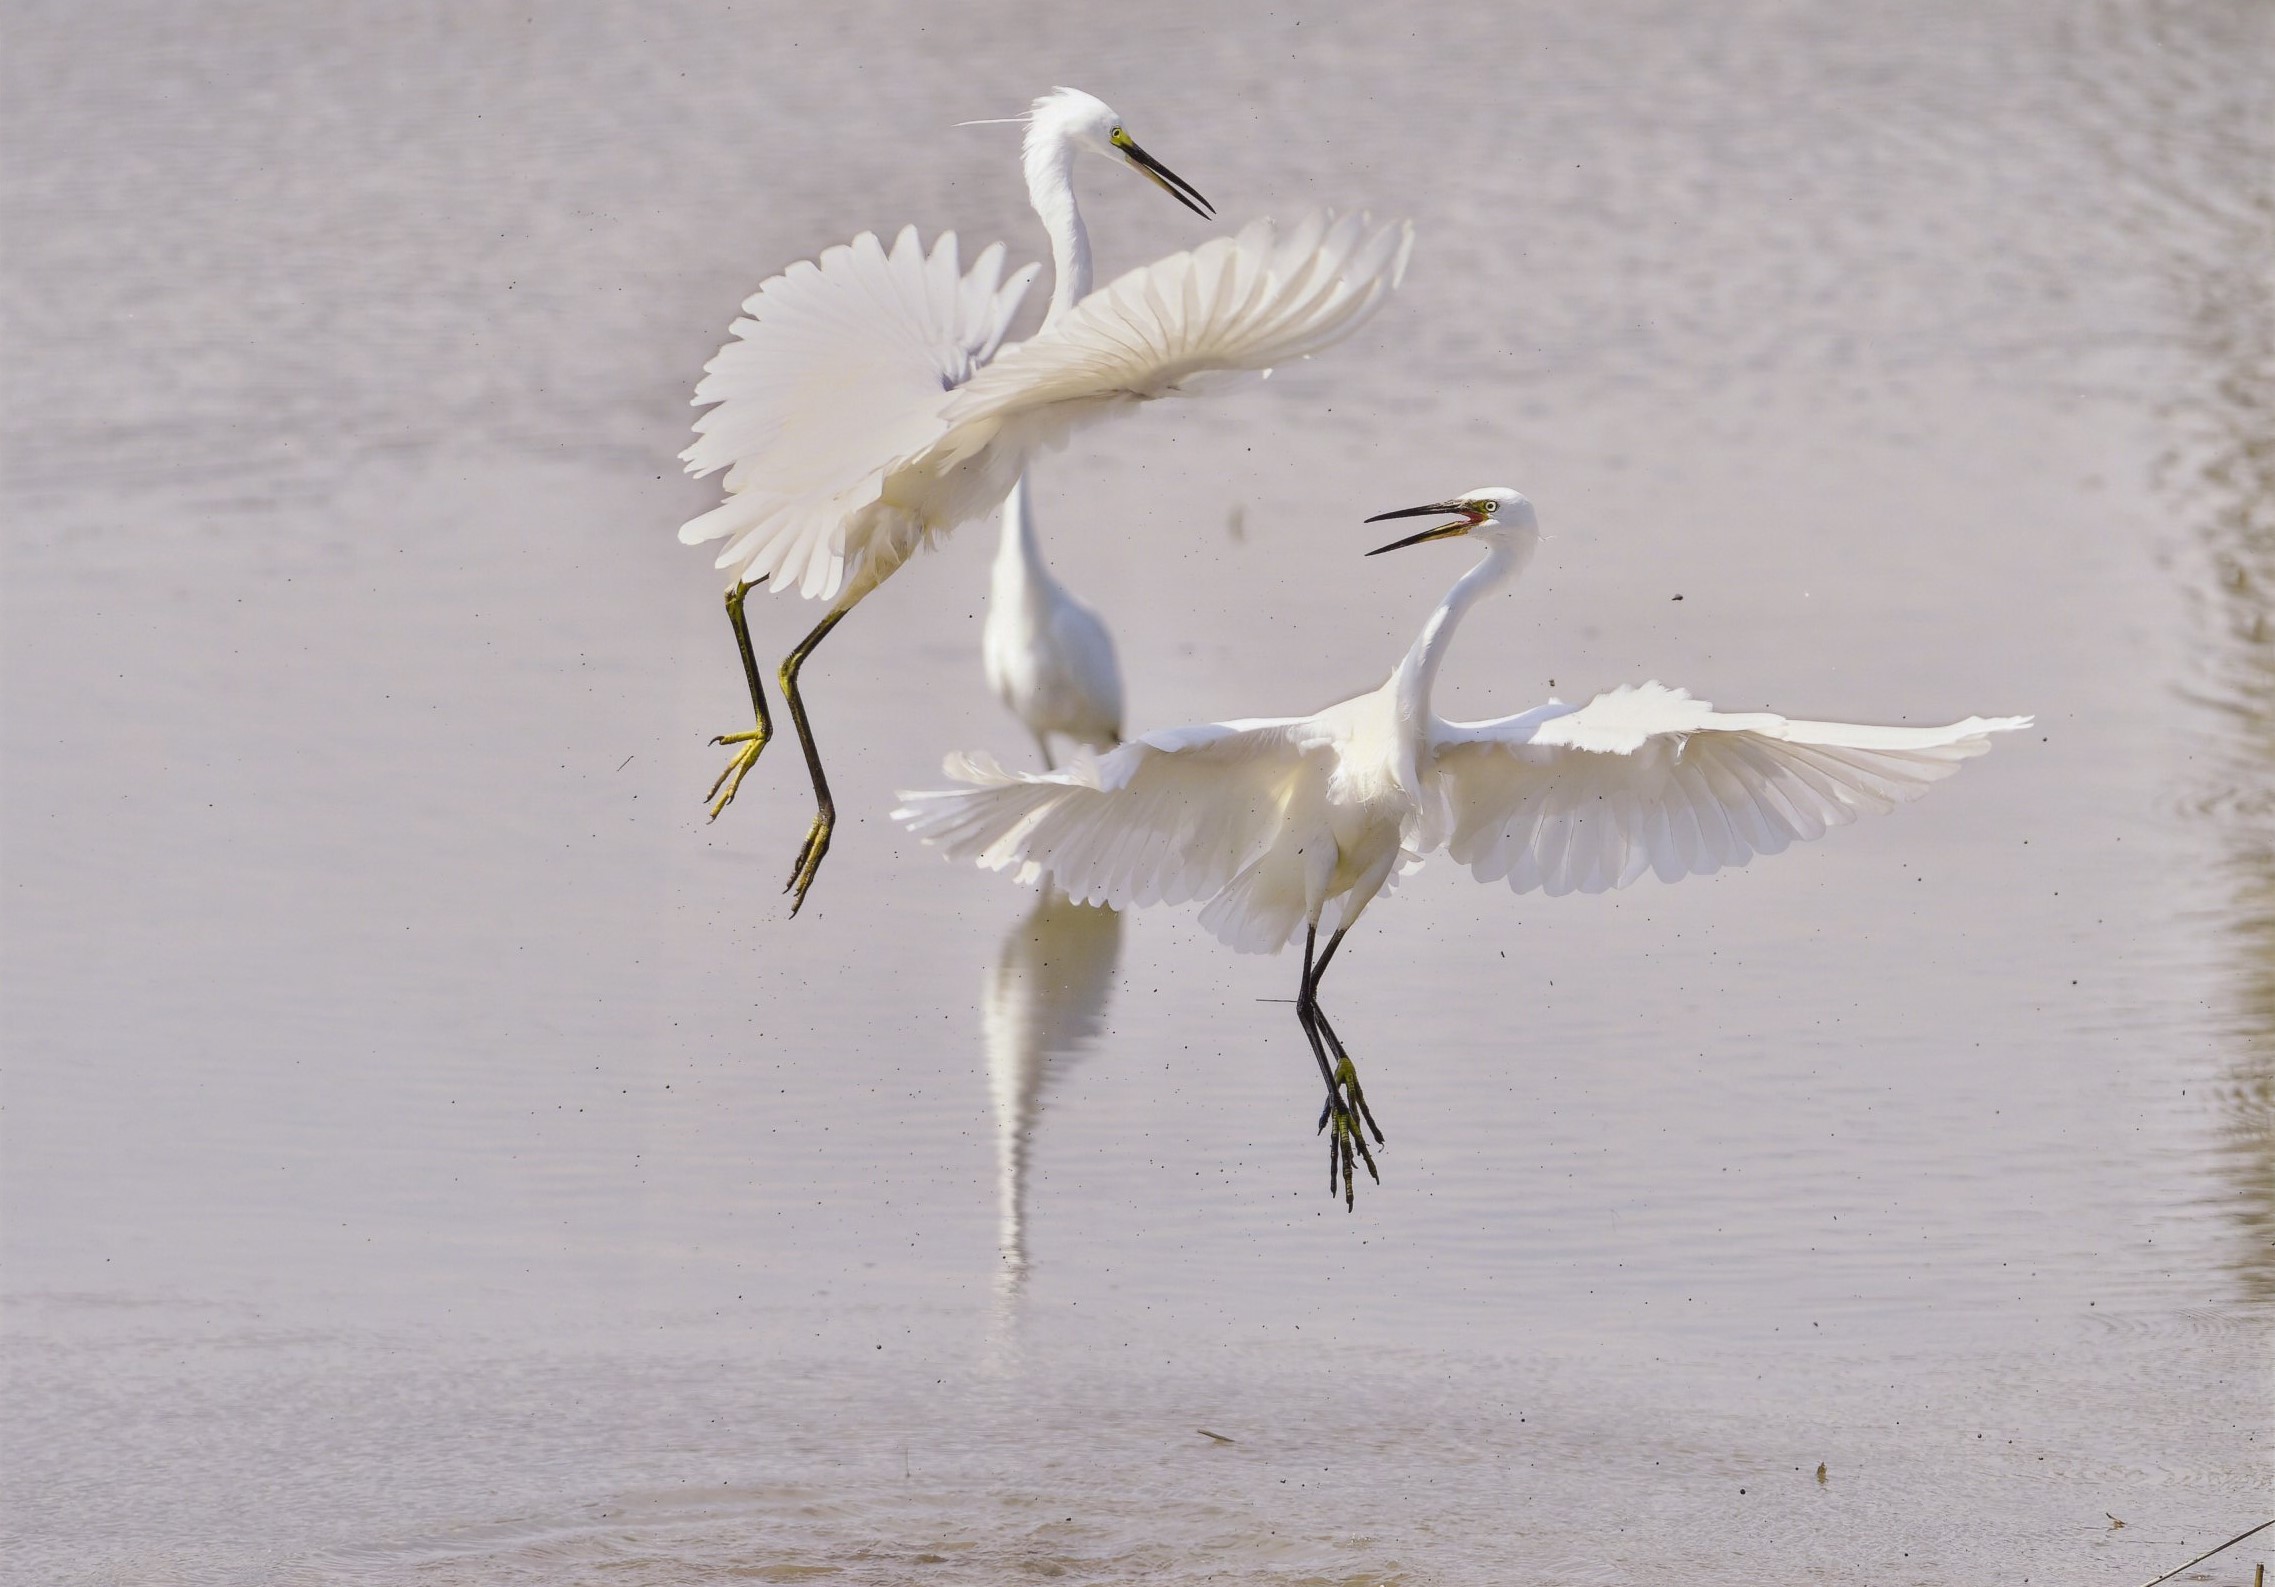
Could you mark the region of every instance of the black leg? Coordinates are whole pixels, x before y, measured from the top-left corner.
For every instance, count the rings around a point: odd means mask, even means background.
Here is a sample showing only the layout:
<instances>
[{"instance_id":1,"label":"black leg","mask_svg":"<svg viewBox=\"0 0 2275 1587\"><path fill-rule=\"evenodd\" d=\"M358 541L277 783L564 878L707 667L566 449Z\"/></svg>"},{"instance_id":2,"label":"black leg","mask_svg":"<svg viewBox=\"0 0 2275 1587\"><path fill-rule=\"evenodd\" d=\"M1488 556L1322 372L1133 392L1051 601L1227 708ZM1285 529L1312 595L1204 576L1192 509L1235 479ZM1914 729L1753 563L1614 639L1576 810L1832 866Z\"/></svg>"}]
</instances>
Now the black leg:
<instances>
[{"instance_id":1,"label":"black leg","mask_svg":"<svg viewBox=\"0 0 2275 1587\"><path fill-rule=\"evenodd\" d=\"M1324 1010L1315 1003L1312 1017L1335 1060L1335 1074L1341 1081L1344 1094L1372 1133L1376 1145L1385 1144L1385 1138L1374 1118L1356 1074L1355 1066Z\"/></svg>"},{"instance_id":2,"label":"black leg","mask_svg":"<svg viewBox=\"0 0 2275 1587\"><path fill-rule=\"evenodd\" d=\"M1324 1011L1317 1003L1317 988L1349 928L1347 923L1335 932L1311 969L1312 1003L1313 1019L1320 1029L1336 1061L1335 1074L1348 1098L1373 1134L1375 1145L1385 1144L1385 1139L1374 1119L1359 1083L1354 1064Z\"/></svg>"},{"instance_id":3,"label":"black leg","mask_svg":"<svg viewBox=\"0 0 2275 1587\"><path fill-rule=\"evenodd\" d=\"M744 600L754 584L740 581L726 592L725 606L736 640L754 710L755 724L754 730L719 735L710 742L716 745L743 745L704 796L711 802L710 817L713 821L734 799L742 781L772 737L773 731L758 664L754 655L744 612Z\"/></svg>"},{"instance_id":4,"label":"black leg","mask_svg":"<svg viewBox=\"0 0 2275 1587\"><path fill-rule=\"evenodd\" d=\"M1326 1089L1326 1098L1314 1133L1324 1130L1337 1105L1338 1089L1327 1054L1313 1023L1315 1008L1313 996L1313 960L1317 927L1307 927L1303 966L1296 1003L1297 1016L1315 1053Z\"/></svg>"},{"instance_id":5,"label":"black leg","mask_svg":"<svg viewBox=\"0 0 2275 1587\"><path fill-rule=\"evenodd\" d=\"M1360 1126L1360 1116L1344 1098L1345 1084L1354 1098L1358 1097L1356 1076L1338 1043L1333 1043L1340 1064L1330 1064L1329 1044L1335 1041L1316 1000L1317 983L1327 958L1314 958L1316 926L1307 927L1303 976L1297 1001L1297 1015L1313 1050L1326 1088L1326 1098L1317 1129L1323 1131L1333 1122L1334 1132L1330 1139L1330 1195L1340 1183L1348 1211L1355 1206L1355 1167L1362 1160L1375 1182L1380 1184L1379 1172Z\"/></svg>"},{"instance_id":6,"label":"black leg","mask_svg":"<svg viewBox=\"0 0 2275 1587\"><path fill-rule=\"evenodd\" d=\"M778 675L807 764L818 809L784 891L795 894L791 913L794 918L827 852L835 818L834 804L797 682L804 662L852 608L851 601L831 611L799 644L784 661Z\"/></svg>"}]
</instances>

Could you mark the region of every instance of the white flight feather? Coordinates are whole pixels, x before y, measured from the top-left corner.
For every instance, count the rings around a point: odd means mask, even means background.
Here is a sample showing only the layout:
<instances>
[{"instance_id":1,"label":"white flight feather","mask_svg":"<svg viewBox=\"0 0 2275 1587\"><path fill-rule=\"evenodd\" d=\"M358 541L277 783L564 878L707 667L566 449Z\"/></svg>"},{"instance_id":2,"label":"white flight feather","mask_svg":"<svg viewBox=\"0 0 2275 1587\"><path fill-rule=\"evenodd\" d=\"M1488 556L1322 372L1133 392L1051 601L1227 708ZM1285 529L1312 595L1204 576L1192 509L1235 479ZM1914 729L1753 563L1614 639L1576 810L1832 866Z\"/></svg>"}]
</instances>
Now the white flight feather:
<instances>
[{"instance_id":1,"label":"white flight feather","mask_svg":"<svg viewBox=\"0 0 2275 1587\"><path fill-rule=\"evenodd\" d=\"M1907 728L1792 720L1769 713L1726 714L1656 682L1618 688L1577 709L1553 705L1493 722L1433 724L1432 753L1450 828L1442 841L1449 855L1483 881L1506 880L1515 891L1596 892L1627 885L1649 870L1668 881L1738 865L1915 798L1990 747L1989 734L2026 727L2028 717L1970 718L1941 727Z\"/></svg>"},{"instance_id":2,"label":"white flight feather","mask_svg":"<svg viewBox=\"0 0 2275 1587\"><path fill-rule=\"evenodd\" d=\"M1062 442L1072 430L1131 402L1192 390L1204 375L1263 370L1314 353L1354 332L1396 287L1411 251L1411 226L1319 214L1282 236L1269 220L1129 272L1083 300L1030 340L1005 349L1000 342L1036 267L1001 278L1002 247L993 245L959 277L954 234L943 234L927 256L909 227L887 253L870 233L765 282L697 390L699 440L683 455L692 474L726 469L727 500L680 529L686 543L726 539L718 564L737 578L832 597L852 578L881 576L931 538L995 507L1034 451Z\"/></svg>"}]
</instances>

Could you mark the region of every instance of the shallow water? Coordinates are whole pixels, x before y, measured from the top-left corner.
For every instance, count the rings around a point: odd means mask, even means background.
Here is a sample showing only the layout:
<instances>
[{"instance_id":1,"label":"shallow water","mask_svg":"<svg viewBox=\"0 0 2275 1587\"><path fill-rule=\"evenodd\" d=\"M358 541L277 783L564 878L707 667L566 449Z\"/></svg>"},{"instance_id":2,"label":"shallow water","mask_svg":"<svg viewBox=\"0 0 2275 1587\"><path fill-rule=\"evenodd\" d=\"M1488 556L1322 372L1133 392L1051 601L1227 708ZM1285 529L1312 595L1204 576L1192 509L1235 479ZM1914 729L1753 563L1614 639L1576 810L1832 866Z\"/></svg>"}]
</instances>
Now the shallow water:
<instances>
[{"instance_id":1,"label":"shallow water","mask_svg":"<svg viewBox=\"0 0 2275 1587\"><path fill-rule=\"evenodd\" d=\"M2275 1511L2275 776L2275 487L2267 439L2275 401L2275 23L2250 5L1906 10L1626 6L1336 11L963 7L916 31L896 12L569 7L322 18L297 8L17 7L5 59L7 262L5 1393L8 1574L23 1582L1371 1581L2140 1582ZM1025 749L978 676L985 526L891 584L810 673L848 825L801 918L776 893L805 814L794 760L772 758L716 827L696 799L744 706L712 574L670 531L712 497L675 472L692 376L762 275L864 225L938 224L1035 245L1001 129L945 130L1072 76L1236 220L1332 200L1413 214L1424 239L1406 291L1357 341L1264 387L1097 431L1038 470L1038 514L1059 570L1115 623L1139 725L1306 709L1378 679L1461 562L1459 551L1364 562L1363 514L1491 480L1526 488L1552 536L1529 579L1464 629L1444 708L1479 716L1654 675L1730 707L1897 721L2034 710L2040 723L1919 805L1734 874L1596 899L1515 898L1435 864L1367 918L1329 986L1391 1141L1353 1216L1328 1199L1288 961L1231 958L1180 914L1069 918L903 843L882 814L953 746ZM1084 200L1107 273L1209 230L1104 169ZM782 646L806 615L779 601L757 621ZM2248 1582L2256 1540L2197 1579Z\"/></svg>"}]
</instances>

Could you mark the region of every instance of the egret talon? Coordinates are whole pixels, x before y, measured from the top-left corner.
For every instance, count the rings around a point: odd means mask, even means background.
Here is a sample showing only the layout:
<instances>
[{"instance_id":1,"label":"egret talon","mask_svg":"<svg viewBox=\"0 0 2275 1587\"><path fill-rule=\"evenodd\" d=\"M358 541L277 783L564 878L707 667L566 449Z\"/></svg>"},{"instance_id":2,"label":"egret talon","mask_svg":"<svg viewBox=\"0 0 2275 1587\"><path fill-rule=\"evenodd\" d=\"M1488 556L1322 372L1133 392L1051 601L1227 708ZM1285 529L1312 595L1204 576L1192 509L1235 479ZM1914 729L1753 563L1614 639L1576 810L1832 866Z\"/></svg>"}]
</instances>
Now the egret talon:
<instances>
[{"instance_id":1,"label":"egret talon","mask_svg":"<svg viewBox=\"0 0 2275 1587\"><path fill-rule=\"evenodd\" d=\"M1337 1191L1339 1178L1347 1211L1355 1209L1355 1167L1358 1162L1364 1162L1374 1183L1380 1184L1379 1172L1363 1140L1354 1127L1345 1128L1343 1114L1337 1113L1337 1129L1329 1142L1331 1196Z\"/></svg>"},{"instance_id":2,"label":"egret talon","mask_svg":"<svg viewBox=\"0 0 2275 1587\"><path fill-rule=\"evenodd\" d=\"M713 821L733 802L744 778L755 764L766 742L765 734L748 735L753 740L736 754L712 785L705 797L710 803L709 819Z\"/></svg>"},{"instance_id":3,"label":"egret talon","mask_svg":"<svg viewBox=\"0 0 2275 1587\"><path fill-rule=\"evenodd\" d=\"M1340 1187L1348 1210L1355 1210L1355 1169L1362 1160L1375 1184L1381 1184L1379 1171L1360 1126L1360 1115L1345 1091L1356 1086L1356 1077L1346 1058L1338 1071L1329 1071L1321 1031L1325 1023L1314 1006L1299 1004L1307 1034L1311 1035L1323 1075L1330 1076L1328 1096L1315 1134L1333 1124L1329 1145L1331 1197Z\"/></svg>"},{"instance_id":4,"label":"egret talon","mask_svg":"<svg viewBox=\"0 0 2275 1587\"><path fill-rule=\"evenodd\" d=\"M1348 1052L1327 1016L1314 1002L1310 1009L1310 1016L1337 1062L1332 1074L1332 1084L1341 1089L1346 1101L1373 1134L1375 1145L1386 1145L1384 1136L1372 1114Z\"/></svg>"},{"instance_id":5,"label":"egret talon","mask_svg":"<svg viewBox=\"0 0 2275 1587\"><path fill-rule=\"evenodd\" d=\"M790 913L793 919L798 912L828 850L834 822L832 813L818 814L801 848L792 874L783 891L794 895Z\"/></svg>"},{"instance_id":6,"label":"egret talon","mask_svg":"<svg viewBox=\"0 0 2275 1587\"><path fill-rule=\"evenodd\" d=\"M1374 1182L1380 1184L1379 1171L1365 1138L1359 1129L1357 1117L1346 1105L1339 1115L1337 1132L1343 1142L1347 1179L1353 1155L1365 1164Z\"/></svg>"},{"instance_id":7,"label":"egret talon","mask_svg":"<svg viewBox=\"0 0 2275 1587\"><path fill-rule=\"evenodd\" d=\"M1379 1146L1387 1143L1372 1114L1361 1087L1354 1067L1347 1054L1340 1053L1340 1046L1329 1029L1327 1038L1338 1050L1340 1061L1335 1071L1335 1077L1343 1092L1346 1109L1355 1113L1354 1126L1361 1118Z\"/></svg>"}]
</instances>

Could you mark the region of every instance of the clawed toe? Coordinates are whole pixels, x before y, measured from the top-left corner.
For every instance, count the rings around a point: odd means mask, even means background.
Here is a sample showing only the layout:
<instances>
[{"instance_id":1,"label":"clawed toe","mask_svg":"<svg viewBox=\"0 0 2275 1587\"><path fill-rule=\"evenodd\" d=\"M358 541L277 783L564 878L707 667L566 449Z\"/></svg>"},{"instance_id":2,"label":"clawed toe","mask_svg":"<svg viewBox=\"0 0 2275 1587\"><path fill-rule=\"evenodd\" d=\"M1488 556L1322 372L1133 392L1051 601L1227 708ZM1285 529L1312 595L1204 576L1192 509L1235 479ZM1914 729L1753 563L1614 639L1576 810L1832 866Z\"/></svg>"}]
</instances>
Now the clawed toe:
<instances>
[{"instance_id":1,"label":"clawed toe","mask_svg":"<svg viewBox=\"0 0 2275 1587\"><path fill-rule=\"evenodd\" d=\"M790 914L795 918L828 850L834 823L830 814L826 812L817 815L797 856L790 878L783 891L794 895Z\"/></svg>"},{"instance_id":2,"label":"clawed toe","mask_svg":"<svg viewBox=\"0 0 2275 1587\"><path fill-rule=\"evenodd\" d=\"M762 730L749 733L722 735L712 741L716 744L742 743L743 747L734 755L704 796L709 803L709 819L714 821L735 799L742 781L757 761L766 741L766 736Z\"/></svg>"},{"instance_id":3,"label":"clawed toe","mask_svg":"<svg viewBox=\"0 0 2275 1587\"><path fill-rule=\"evenodd\" d=\"M1316 1001L1305 999L1298 1010L1312 1040L1327 1092L1314 1132L1329 1134L1330 1195L1340 1189L1348 1211L1355 1208L1355 1170L1362 1162L1377 1185L1381 1177L1368 1140L1370 1133L1375 1146L1385 1145L1385 1136L1374 1118L1350 1056Z\"/></svg>"},{"instance_id":4,"label":"clawed toe","mask_svg":"<svg viewBox=\"0 0 2275 1587\"><path fill-rule=\"evenodd\" d=\"M1336 1077L1342 1087L1347 1107L1354 1108L1378 1146L1386 1144L1384 1135L1373 1116L1351 1061L1345 1055L1338 1067Z\"/></svg>"},{"instance_id":5,"label":"clawed toe","mask_svg":"<svg viewBox=\"0 0 2275 1587\"><path fill-rule=\"evenodd\" d=\"M1355 1170L1362 1162L1375 1184L1380 1185L1380 1174L1365 1133L1372 1129L1376 1145L1384 1139L1365 1110L1355 1077L1346 1060L1336 1075L1337 1088L1329 1093L1315 1134L1333 1128L1329 1137L1330 1195L1340 1189L1348 1211L1355 1209Z\"/></svg>"},{"instance_id":6,"label":"clawed toe","mask_svg":"<svg viewBox=\"0 0 2275 1587\"><path fill-rule=\"evenodd\" d=\"M1380 1174L1356 1116L1340 1098L1331 1100L1328 1110L1334 1129L1329 1141L1330 1180L1329 1186L1331 1197L1340 1187L1347 1211L1355 1210L1355 1169L1363 1161L1373 1182L1380 1185Z\"/></svg>"}]
</instances>

